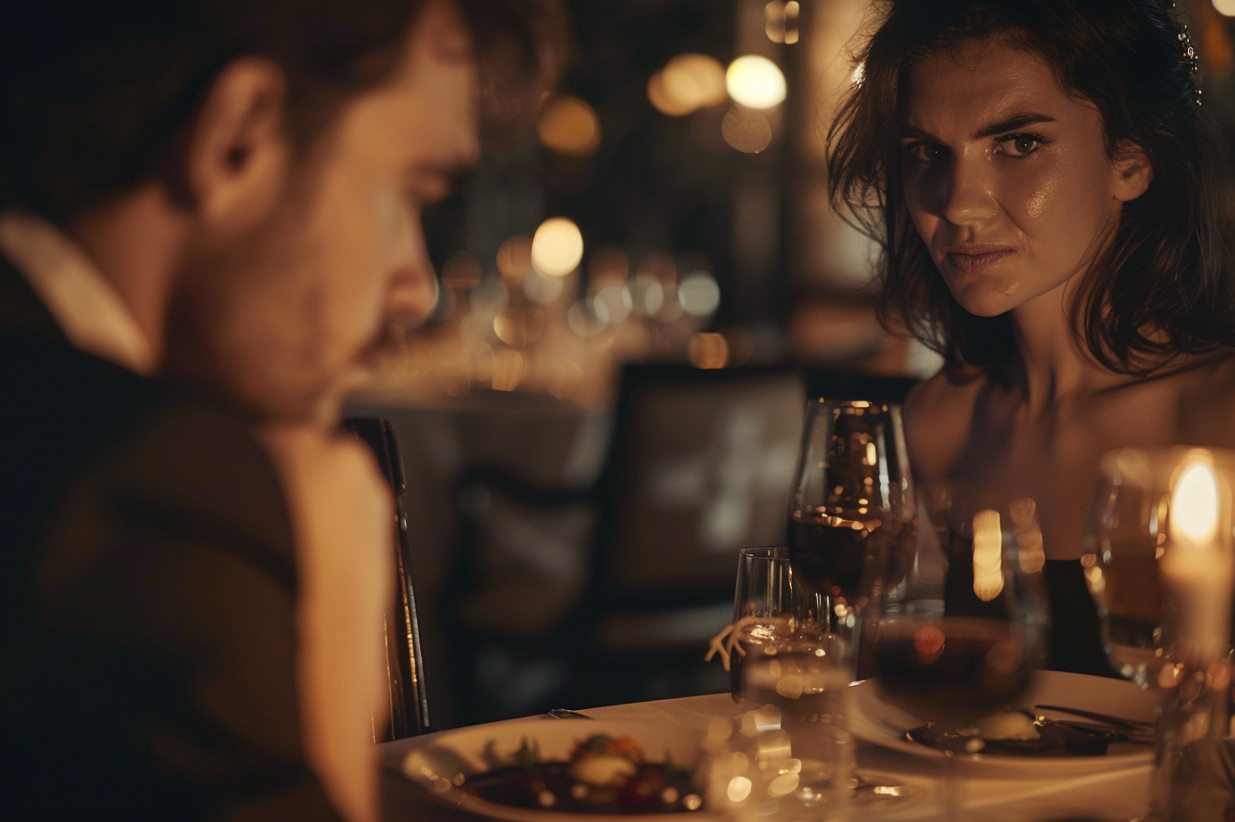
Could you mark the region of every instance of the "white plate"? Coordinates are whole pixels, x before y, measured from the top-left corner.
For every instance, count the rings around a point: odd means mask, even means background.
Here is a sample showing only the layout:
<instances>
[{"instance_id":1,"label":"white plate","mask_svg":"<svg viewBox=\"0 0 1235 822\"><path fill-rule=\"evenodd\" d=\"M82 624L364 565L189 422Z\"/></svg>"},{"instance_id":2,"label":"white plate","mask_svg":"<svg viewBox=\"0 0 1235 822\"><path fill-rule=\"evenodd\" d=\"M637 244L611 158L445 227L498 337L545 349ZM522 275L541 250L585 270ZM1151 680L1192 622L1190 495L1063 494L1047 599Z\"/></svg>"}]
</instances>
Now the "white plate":
<instances>
[{"instance_id":1,"label":"white plate","mask_svg":"<svg viewBox=\"0 0 1235 822\"><path fill-rule=\"evenodd\" d=\"M514 822L596 822L601 819L623 818L645 822L684 822L691 819L714 818L702 810L691 813L622 815L582 814L512 807L482 800L454 788L450 781L458 774L470 775L509 765L511 756L527 741L539 746L541 757L546 760L566 760L576 743L596 734L633 736L640 742L648 761L663 762L668 753L674 763L694 768L699 761L702 732L675 725L596 720L562 720L528 719L440 732L431 745L414 748L402 761L402 772L440 801L489 817Z\"/></svg>"},{"instance_id":2,"label":"white plate","mask_svg":"<svg viewBox=\"0 0 1235 822\"><path fill-rule=\"evenodd\" d=\"M1030 691L1017 704L1026 708L1038 704L1048 704L1095 711L1132 720L1152 721L1156 697L1131 683L1116 679L1040 670ZM941 751L907 740L903 732L923 724L923 720L882 700L875 680L865 680L851 686L849 729L858 739L918 756L936 758L945 756ZM1075 774L1149 764L1154 753L1149 746L1139 746L1131 751L1113 752L1103 756L1064 756L1038 757L1007 754L967 755L959 758L979 768L994 770L1014 770L1027 776L1046 776L1054 774ZM1050 714L1063 719L1064 714Z\"/></svg>"}]
</instances>

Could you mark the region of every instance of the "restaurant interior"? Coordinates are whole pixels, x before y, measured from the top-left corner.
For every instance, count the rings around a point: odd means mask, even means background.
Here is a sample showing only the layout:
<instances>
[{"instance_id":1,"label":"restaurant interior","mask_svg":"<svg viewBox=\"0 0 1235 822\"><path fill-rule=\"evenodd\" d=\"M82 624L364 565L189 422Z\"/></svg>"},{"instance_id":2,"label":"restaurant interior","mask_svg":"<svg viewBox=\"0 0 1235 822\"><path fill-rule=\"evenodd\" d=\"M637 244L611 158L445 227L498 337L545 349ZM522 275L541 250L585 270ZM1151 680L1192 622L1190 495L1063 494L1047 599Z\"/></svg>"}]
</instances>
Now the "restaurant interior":
<instances>
[{"instance_id":1,"label":"restaurant interior","mask_svg":"<svg viewBox=\"0 0 1235 822\"><path fill-rule=\"evenodd\" d=\"M942 364L938 354L881 326L875 312L877 246L829 208L822 139L843 92L859 80L852 56L869 8L865 0L632 0L625 2L568 2L571 44L564 78L531 125L490 139L479 168L462 189L426 216L426 232L442 287L437 306L365 393L354 398L349 413L389 419L402 455L410 580L416 596L429 727L439 730L550 710L723 692L730 677L717 661L703 662L708 640L732 620L734 558L739 547L781 544L808 396L894 402ZM1182 4L1206 56L1205 105L1235 147L1235 8L1221 0Z\"/></svg>"}]
</instances>

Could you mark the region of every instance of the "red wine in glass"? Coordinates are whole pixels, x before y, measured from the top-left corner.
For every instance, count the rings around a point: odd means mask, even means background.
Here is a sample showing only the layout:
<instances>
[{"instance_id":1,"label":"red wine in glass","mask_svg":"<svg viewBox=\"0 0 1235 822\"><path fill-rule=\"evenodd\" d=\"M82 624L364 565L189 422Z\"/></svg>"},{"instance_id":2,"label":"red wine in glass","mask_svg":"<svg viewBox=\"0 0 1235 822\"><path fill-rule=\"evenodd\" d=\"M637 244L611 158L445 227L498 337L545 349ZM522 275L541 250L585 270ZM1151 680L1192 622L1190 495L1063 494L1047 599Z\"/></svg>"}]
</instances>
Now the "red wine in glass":
<instances>
[{"instance_id":1,"label":"red wine in glass","mask_svg":"<svg viewBox=\"0 0 1235 822\"><path fill-rule=\"evenodd\" d=\"M871 554L872 535L905 517L910 481L899 406L861 401L837 401L817 400L809 403L797 476L790 509L787 539L795 580L825 602L829 630L836 630L843 619L852 627L853 605L858 602L865 566Z\"/></svg>"},{"instance_id":2,"label":"red wine in glass","mask_svg":"<svg viewBox=\"0 0 1235 822\"><path fill-rule=\"evenodd\" d=\"M966 722L1009 705L1027 689L1031 681L1037 660L1029 643L1008 622L995 619L971 617L946 617L932 620L888 620L879 627L874 646L874 660L880 688L887 700L924 719Z\"/></svg>"},{"instance_id":3,"label":"red wine in glass","mask_svg":"<svg viewBox=\"0 0 1235 822\"><path fill-rule=\"evenodd\" d=\"M852 520L810 511L793 511L789 521L787 539L790 557L797 580L816 594L852 599L858 596L865 559L868 553L868 540L880 525L878 519Z\"/></svg>"}]
</instances>

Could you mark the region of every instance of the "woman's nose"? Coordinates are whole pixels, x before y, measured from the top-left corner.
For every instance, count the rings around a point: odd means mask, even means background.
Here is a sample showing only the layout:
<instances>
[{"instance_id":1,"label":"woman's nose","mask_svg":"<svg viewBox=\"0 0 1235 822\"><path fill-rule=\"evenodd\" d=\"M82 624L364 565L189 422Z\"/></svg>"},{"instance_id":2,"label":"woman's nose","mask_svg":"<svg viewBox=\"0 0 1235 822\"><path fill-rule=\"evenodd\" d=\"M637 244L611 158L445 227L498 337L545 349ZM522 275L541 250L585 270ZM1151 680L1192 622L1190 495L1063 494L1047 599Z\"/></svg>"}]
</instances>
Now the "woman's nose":
<instances>
[{"instance_id":1,"label":"woman's nose","mask_svg":"<svg viewBox=\"0 0 1235 822\"><path fill-rule=\"evenodd\" d=\"M943 216L954 225L973 225L993 218L999 209L994 196L988 158L984 155L958 155L953 162L949 173L944 181Z\"/></svg>"}]
</instances>

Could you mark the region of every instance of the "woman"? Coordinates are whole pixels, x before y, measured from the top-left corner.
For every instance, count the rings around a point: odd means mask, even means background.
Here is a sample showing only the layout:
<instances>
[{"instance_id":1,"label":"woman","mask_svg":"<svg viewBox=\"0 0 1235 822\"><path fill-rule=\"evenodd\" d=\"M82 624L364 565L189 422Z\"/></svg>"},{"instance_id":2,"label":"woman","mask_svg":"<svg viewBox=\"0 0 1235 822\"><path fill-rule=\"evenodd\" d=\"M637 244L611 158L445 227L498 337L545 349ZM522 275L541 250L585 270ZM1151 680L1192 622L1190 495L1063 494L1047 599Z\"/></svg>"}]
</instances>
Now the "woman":
<instances>
[{"instance_id":1,"label":"woman","mask_svg":"<svg viewBox=\"0 0 1235 822\"><path fill-rule=\"evenodd\" d=\"M1219 156L1201 124L1191 43L1160 0L908 0L894 4L864 54L864 75L829 134L831 194L884 247L886 268L881 309L885 324L906 328L945 357L944 369L913 392L906 405L906 435L915 472L923 482L960 483L978 504L1028 496L1038 502L1054 622L1052 668L1094 673L1109 672L1102 657L1096 618L1079 569L1082 530L1101 454L1117 446L1235 445L1235 349L1235 309L1228 246L1222 241Z\"/></svg>"}]
</instances>

